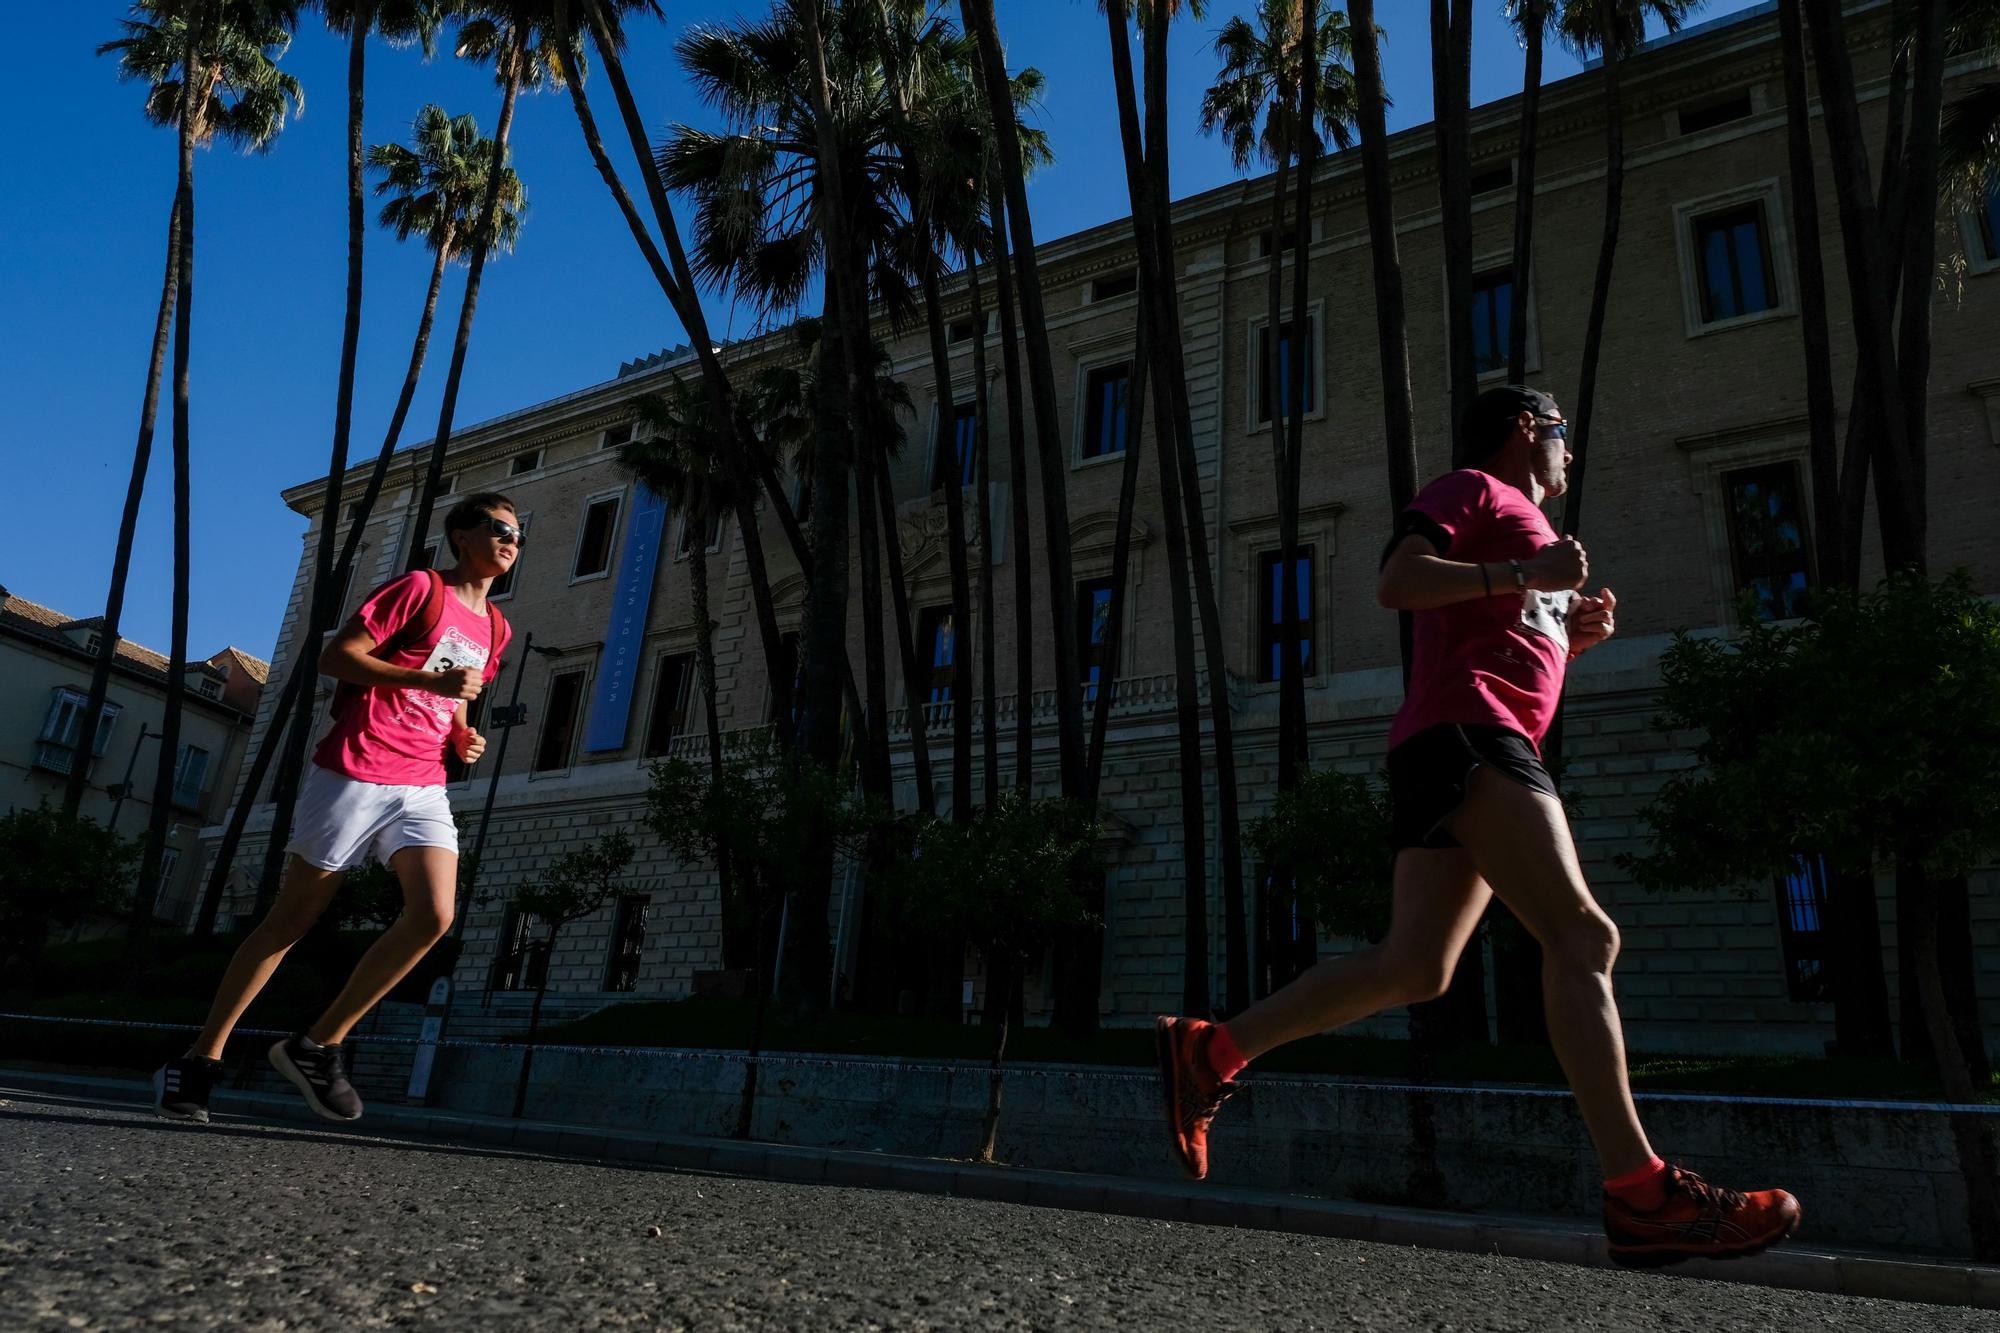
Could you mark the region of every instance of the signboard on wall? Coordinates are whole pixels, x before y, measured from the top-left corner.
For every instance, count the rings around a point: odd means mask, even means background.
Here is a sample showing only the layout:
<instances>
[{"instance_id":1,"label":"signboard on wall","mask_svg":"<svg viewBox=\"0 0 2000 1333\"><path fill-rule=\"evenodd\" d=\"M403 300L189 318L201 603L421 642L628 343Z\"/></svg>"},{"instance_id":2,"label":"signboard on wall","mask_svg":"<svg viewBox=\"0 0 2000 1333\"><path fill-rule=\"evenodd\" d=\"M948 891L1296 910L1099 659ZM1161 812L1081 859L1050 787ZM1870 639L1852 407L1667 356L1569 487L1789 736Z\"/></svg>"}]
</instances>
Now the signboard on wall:
<instances>
[{"instance_id":1,"label":"signboard on wall","mask_svg":"<svg viewBox=\"0 0 2000 1333\"><path fill-rule=\"evenodd\" d=\"M585 752L616 751L625 745L658 560L667 518L667 503L644 486L634 486L635 496L618 567L616 584L583 745Z\"/></svg>"}]
</instances>

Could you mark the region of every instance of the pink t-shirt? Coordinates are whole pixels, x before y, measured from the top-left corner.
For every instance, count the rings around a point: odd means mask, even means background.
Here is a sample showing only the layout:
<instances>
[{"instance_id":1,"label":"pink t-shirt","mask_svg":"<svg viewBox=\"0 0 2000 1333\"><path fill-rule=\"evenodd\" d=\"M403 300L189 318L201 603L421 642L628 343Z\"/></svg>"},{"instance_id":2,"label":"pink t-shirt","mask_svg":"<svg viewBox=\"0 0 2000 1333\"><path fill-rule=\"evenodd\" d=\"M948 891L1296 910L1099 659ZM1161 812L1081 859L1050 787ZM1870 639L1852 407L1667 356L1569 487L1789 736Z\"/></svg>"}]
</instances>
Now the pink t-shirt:
<instances>
[{"instance_id":1,"label":"pink t-shirt","mask_svg":"<svg viewBox=\"0 0 2000 1333\"><path fill-rule=\"evenodd\" d=\"M438 786L445 783L444 754L459 701L412 687L369 687L350 698L317 748L312 761L320 767L359 781L384 785ZM441 591L441 612L434 632L425 640L412 643L385 658L390 665L440 672L457 667L484 667L483 680L492 682L509 635L493 650L491 617L484 611L474 613L448 584ZM371 595L357 610L356 617L380 646L421 611L432 587L428 571L414 571L395 578Z\"/></svg>"},{"instance_id":2,"label":"pink t-shirt","mask_svg":"<svg viewBox=\"0 0 2000 1333\"><path fill-rule=\"evenodd\" d=\"M1412 671L1406 698L1389 735L1389 748L1433 726L1445 724L1495 725L1519 732L1538 748L1558 708L1568 652L1567 617L1575 592L1515 592L1511 573L1494 578L1494 595L1414 613ZM1426 486L1398 519L1393 543L1412 533L1429 537L1444 558L1467 563L1525 560L1558 538L1550 522L1521 490L1486 473L1463 468Z\"/></svg>"}]
</instances>

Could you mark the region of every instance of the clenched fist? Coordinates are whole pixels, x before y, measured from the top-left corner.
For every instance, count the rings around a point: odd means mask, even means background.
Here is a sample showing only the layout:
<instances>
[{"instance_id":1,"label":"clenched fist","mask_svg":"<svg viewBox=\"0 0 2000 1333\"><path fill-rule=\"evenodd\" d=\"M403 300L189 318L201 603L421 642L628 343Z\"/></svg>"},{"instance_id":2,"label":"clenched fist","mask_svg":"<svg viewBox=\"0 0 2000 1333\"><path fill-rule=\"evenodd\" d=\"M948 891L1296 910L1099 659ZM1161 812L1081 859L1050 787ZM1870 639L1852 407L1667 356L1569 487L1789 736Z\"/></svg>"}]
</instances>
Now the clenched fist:
<instances>
[{"instance_id":1,"label":"clenched fist","mask_svg":"<svg viewBox=\"0 0 2000 1333\"><path fill-rule=\"evenodd\" d=\"M1533 557L1523 563L1528 588L1539 591L1566 591L1580 588L1587 579L1589 570L1588 559L1582 544L1571 535L1540 548Z\"/></svg>"},{"instance_id":2,"label":"clenched fist","mask_svg":"<svg viewBox=\"0 0 2000 1333\"><path fill-rule=\"evenodd\" d=\"M435 674L428 686L430 691L448 699L469 702L476 699L483 688L483 671L477 668L455 667Z\"/></svg>"},{"instance_id":3,"label":"clenched fist","mask_svg":"<svg viewBox=\"0 0 2000 1333\"><path fill-rule=\"evenodd\" d=\"M1617 600L1612 590L1607 587L1597 596L1580 596L1574 600L1569 612L1568 625L1572 655L1578 654L1609 638L1615 631L1615 612Z\"/></svg>"},{"instance_id":4,"label":"clenched fist","mask_svg":"<svg viewBox=\"0 0 2000 1333\"><path fill-rule=\"evenodd\" d=\"M452 742L461 762L470 765L480 758L486 747L486 740L475 728L467 727L453 733Z\"/></svg>"}]
</instances>

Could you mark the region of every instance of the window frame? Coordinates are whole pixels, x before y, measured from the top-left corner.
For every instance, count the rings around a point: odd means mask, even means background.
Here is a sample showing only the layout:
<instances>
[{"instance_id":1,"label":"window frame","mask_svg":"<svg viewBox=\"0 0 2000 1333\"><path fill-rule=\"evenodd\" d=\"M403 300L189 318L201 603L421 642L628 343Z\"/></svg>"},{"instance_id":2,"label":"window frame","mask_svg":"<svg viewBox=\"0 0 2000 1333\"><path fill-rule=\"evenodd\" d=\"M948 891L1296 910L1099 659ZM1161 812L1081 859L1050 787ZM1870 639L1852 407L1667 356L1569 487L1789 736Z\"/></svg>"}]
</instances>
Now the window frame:
<instances>
[{"instance_id":1,"label":"window frame","mask_svg":"<svg viewBox=\"0 0 2000 1333\"><path fill-rule=\"evenodd\" d=\"M1694 338L1797 315L1797 296L1783 187L1778 177L1770 177L1736 188L1678 202L1673 206L1675 244L1680 270L1686 336ZM1762 235L1767 249L1765 260L1773 303L1764 309L1718 319L1705 318L1708 306L1705 268L1696 243L1696 228L1702 220L1751 205L1761 208Z\"/></svg>"},{"instance_id":2,"label":"window frame","mask_svg":"<svg viewBox=\"0 0 2000 1333\"><path fill-rule=\"evenodd\" d=\"M1675 443L1686 459L1690 488L1702 514L1700 520L1707 534L1708 564L1711 575L1713 625L1733 631L1742 628L1736 613L1735 583L1725 484L1727 474L1766 463L1789 461L1798 465L1806 522L1815 525L1822 519L1813 508L1814 480L1805 420L1802 416L1752 424L1711 434L1676 438Z\"/></svg>"},{"instance_id":3,"label":"window frame","mask_svg":"<svg viewBox=\"0 0 2000 1333\"><path fill-rule=\"evenodd\" d=\"M1135 349L1129 348L1080 361L1076 365L1076 395L1071 468L1075 470L1119 462L1130 447L1134 412L1129 393L1135 377ZM1090 427L1097 400L1092 391L1092 382L1099 373L1124 367L1127 390L1126 398L1124 444L1118 451L1093 454L1084 454L1085 442L1093 436Z\"/></svg>"},{"instance_id":4,"label":"window frame","mask_svg":"<svg viewBox=\"0 0 2000 1333\"><path fill-rule=\"evenodd\" d=\"M1719 476L1724 524L1728 539L1732 601L1740 600L1757 576L1748 569L1748 557L1736 520L1736 511L1733 501L1734 478L1749 474L1789 468L1794 482L1794 504L1797 512L1800 541L1797 554L1800 567L1796 572L1804 575L1806 593L1818 585L1807 474L1802 460L1786 458L1752 463L1723 469ZM1780 621L1797 617L1775 616Z\"/></svg>"},{"instance_id":5,"label":"window frame","mask_svg":"<svg viewBox=\"0 0 2000 1333\"><path fill-rule=\"evenodd\" d=\"M510 481L542 470L546 463L546 452L544 448L536 447L510 455L508 477ZM519 466L524 458L533 460L527 467Z\"/></svg>"},{"instance_id":6,"label":"window frame","mask_svg":"<svg viewBox=\"0 0 2000 1333\"><path fill-rule=\"evenodd\" d=\"M637 992L642 973L645 943L652 899L651 893L631 893L616 896L602 989L608 993L628 994ZM629 956L630 984L620 985L621 971ZM624 948L628 934L633 936L633 947L628 955ZM632 929L636 917L636 932Z\"/></svg>"},{"instance_id":7,"label":"window frame","mask_svg":"<svg viewBox=\"0 0 2000 1333\"><path fill-rule=\"evenodd\" d=\"M2000 178L1996 178L1990 185L1983 208L1962 210L1958 219L1960 237L1966 259L1966 270L1969 275L1982 276L2000 271Z\"/></svg>"},{"instance_id":8,"label":"window frame","mask_svg":"<svg viewBox=\"0 0 2000 1333\"><path fill-rule=\"evenodd\" d=\"M677 562L689 559L693 553L689 533L689 514L684 506L677 516L672 559ZM729 511L721 508L714 514L714 526L709 543L703 549L705 555L719 554L724 544Z\"/></svg>"},{"instance_id":9,"label":"window frame","mask_svg":"<svg viewBox=\"0 0 2000 1333\"><path fill-rule=\"evenodd\" d=\"M597 448L601 450L616 448L632 441L638 434L638 426L636 420L627 420L607 426L599 432ZM613 436L622 430L624 437L614 440Z\"/></svg>"},{"instance_id":10,"label":"window frame","mask_svg":"<svg viewBox=\"0 0 2000 1333\"><path fill-rule=\"evenodd\" d=\"M1253 553L1258 598L1254 613L1257 630L1254 680L1257 685L1275 687L1281 686L1280 676L1270 673L1275 655L1282 653L1282 624L1273 616L1276 594L1272 580L1282 561L1282 545L1268 545ZM1316 681L1322 674L1323 656L1319 651L1319 607L1323 574L1315 544L1302 538L1298 545L1298 558L1307 570L1306 605L1302 637L1305 641L1308 666L1301 674L1301 680Z\"/></svg>"},{"instance_id":11,"label":"window frame","mask_svg":"<svg viewBox=\"0 0 2000 1333\"><path fill-rule=\"evenodd\" d=\"M1094 704L1105 681L1102 673L1104 648L1094 640L1091 632L1095 627L1095 594L1101 586L1106 598L1107 621L1115 599L1115 583L1110 574L1102 576L1076 579L1075 587L1076 627L1082 680L1078 681L1086 706ZM1119 626L1107 623L1106 634L1119 633ZM1094 680L1090 673L1096 669L1099 674ZM1093 599L1087 604L1086 595ZM1092 609L1086 614L1086 605Z\"/></svg>"},{"instance_id":12,"label":"window frame","mask_svg":"<svg viewBox=\"0 0 2000 1333\"><path fill-rule=\"evenodd\" d=\"M960 493L970 493L976 489L978 459L977 416L977 396L969 387L964 398L960 398L955 385L951 406L954 449L957 441L956 426L961 419L970 419L974 433L969 443L968 455L960 467ZM932 404L930 442L926 467L926 495L940 495L947 489L939 465L944 437L941 426L944 417L942 401L934 400Z\"/></svg>"},{"instance_id":13,"label":"window frame","mask_svg":"<svg viewBox=\"0 0 2000 1333\"><path fill-rule=\"evenodd\" d=\"M1472 295L1475 305L1482 290L1490 290L1490 283L1483 289L1482 284L1504 273L1509 288L1510 320L1512 303L1524 299L1525 294L1513 271L1511 254L1503 262L1474 266ZM1483 370L1478 367L1476 342L1477 324L1475 319L1475 379L1480 382L1504 382L1507 376L1509 356L1508 343L1510 324L1502 324L1494 330L1499 354L1498 364ZM1524 372L1532 374L1539 368L1536 321L1531 303L1528 309Z\"/></svg>"},{"instance_id":14,"label":"window frame","mask_svg":"<svg viewBox=\"0 0 2000 1333\"><path fill-rule=\"evenodd\" d=\"M951 693L955 680L956 661L962 628L955 608L949 600L917 607L916 644L920 670L929 674L918 683L927 696L922 702L928 707L942 707L948 710L955 701ZM937 659L937 646L941 620L950 620L952 657L941 665Z\"/></svg>"},{"instance_id":15,"label":"window frame","mask_svg":"<svg viewBox=\"0 0 2000 1333\"><path fill-rule=\"evenodd\" d=\"M573 544L569 585L608 579L617 566L618 537L625 513L625 487L588 494L583 501ZM614 506L605 540L603 565L595 571L579 573L577 567L583 553L583 547L592 513L605 503Z\"/></svg>"},{"instance_id":16,"label":"window frame","mask_svg":"<svg viewBox=\"0 0 2000 1333\"><path fill-rule=\"evenodd\" d=\"M205 747L183 741L176 752L170 802L175 808L199 812L206 791L206 780L213 753ZM195 779L192 792L187 789L189 771L192 767ZM193 762L199 756L198 765Z\"/></svg>"},{"instance_id":17,"label":"window frame","mask_svg":"<svg viewBox=\"0 0 2000 1333\"><path fill-rule=\"evenodd\" d=\"M1773 876L1774 904L1787 997L1793 1003L1832 1003L1836 977L1832 975L1832 955L1830 933L1825 923L1830 911L1830 876L1822 856L1795 856L1796 873ZM1799 928L1800 906L1808 909L1817 923L1809 930ZM1811 975L1801 975L1801 964L1810 962L1814 967ZM1804 894L1796 889L1803 880Z\"/></svg>"},{"instance_id":18,"label":"window frame","mask_svg":"<svg viewBox=\"0 0 2000 1333\"><path fill-rule=\"evenodd\" d=\"M1136 266L1112 271L1092 277L1084 288L1084 305L1103 304L1131 297L1135 298L1138 276ZM1102 289L1108 285L1119 289L1107 292Z\"/></svg>"},{"instance_id":19,"label":"window frame","mask_svg":"<svg viewBox=\"0 0 2000 1333\"><path fill-rule=\"evenodd\" d=\"M537 730L534 748L531 752L528 777L532 780L560 777L568 774L574 766L588 697L590 674L588 665L577 668L552 672L545 683L542 695L541 723ZM545 766L543 762L544 751L549 739L549 728L555 716L552 705L558 685L574 680L576 690L575 701L567 725L569 731L560 763Z\"/></svg>"},{"instance_id":20,"label":"window frame","mask_svg":"<svg viewBox=\"0 0 2000 1333\"><path fill-rule=\"evenodd\" d=\"M670 649L656 653L651 687L649 691L646 725L641 737L641 759L668 758L675 742L691 731L691 710L697 685L697 665L692 648ZM671 714L678 717L678 725L671 727L663 745L655 749L654 735L660 723L661 687L670 664L676 664L679 675L675 690L675 699L668 705Z\"/></svg>"},{"instance_id":21,"label":"window frame","mask_svg":"<svg viewBox=\"0 0 2000 1333\"><path fill-rule=\"evenodd\" d=\"M1252 436L1271 429L1271 417L1257 419L1263 396L1261 388L1265 367L1259 336L1272 323L1267 317L1258 315L1245 320L1245 431ZM1308 422L1323 420L1326 411L1325 384L1326 350L1324 332L1323 300L1313 300L1307 307L1306 318L1312 342L1309 391L1311 405L1301 418ZM1293 311L1288 307L1281 311L1280 324L1294 323Z\"/></svg>"}]
</instances>

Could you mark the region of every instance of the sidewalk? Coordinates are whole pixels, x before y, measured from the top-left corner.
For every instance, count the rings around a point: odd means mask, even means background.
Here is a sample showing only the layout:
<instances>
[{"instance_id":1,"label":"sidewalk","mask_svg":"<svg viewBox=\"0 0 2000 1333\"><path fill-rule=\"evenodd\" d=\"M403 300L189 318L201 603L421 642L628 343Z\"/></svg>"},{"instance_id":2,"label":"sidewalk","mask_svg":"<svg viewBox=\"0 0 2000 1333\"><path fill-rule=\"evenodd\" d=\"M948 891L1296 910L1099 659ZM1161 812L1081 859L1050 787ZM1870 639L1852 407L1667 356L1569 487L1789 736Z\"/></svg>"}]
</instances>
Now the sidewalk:
<instances>
[{"instance_id":1,"label":"sidewalk","mask_svg":"<svg viewBox=\"0 0 2000 1333\"><path fill-rule=\"evenodd\" d=\"M372 1107L364 1121L351 1127L320 1120L296 1097L217 1089L217 1113L307 1124L326 1133L447 1141L523 1152L807 1183L909 1191L1209 1225L1272 1230L1608 1268L1602 1235L1593 1227L1534 1219L1424 1211L1213 1185L1179 1184L780 1144L651 1134L409 1107ZM1760 1256L1728 1262L1691 1261L1667 1271L1682 1276L1833 1294L2000 1310L2000 1268L1789 1245ZM150 1105L151 1087L140 1081L41 1071L0 1070L0 1099L18 1092L128 1107Z\"/></svg>"}]
</instances>

